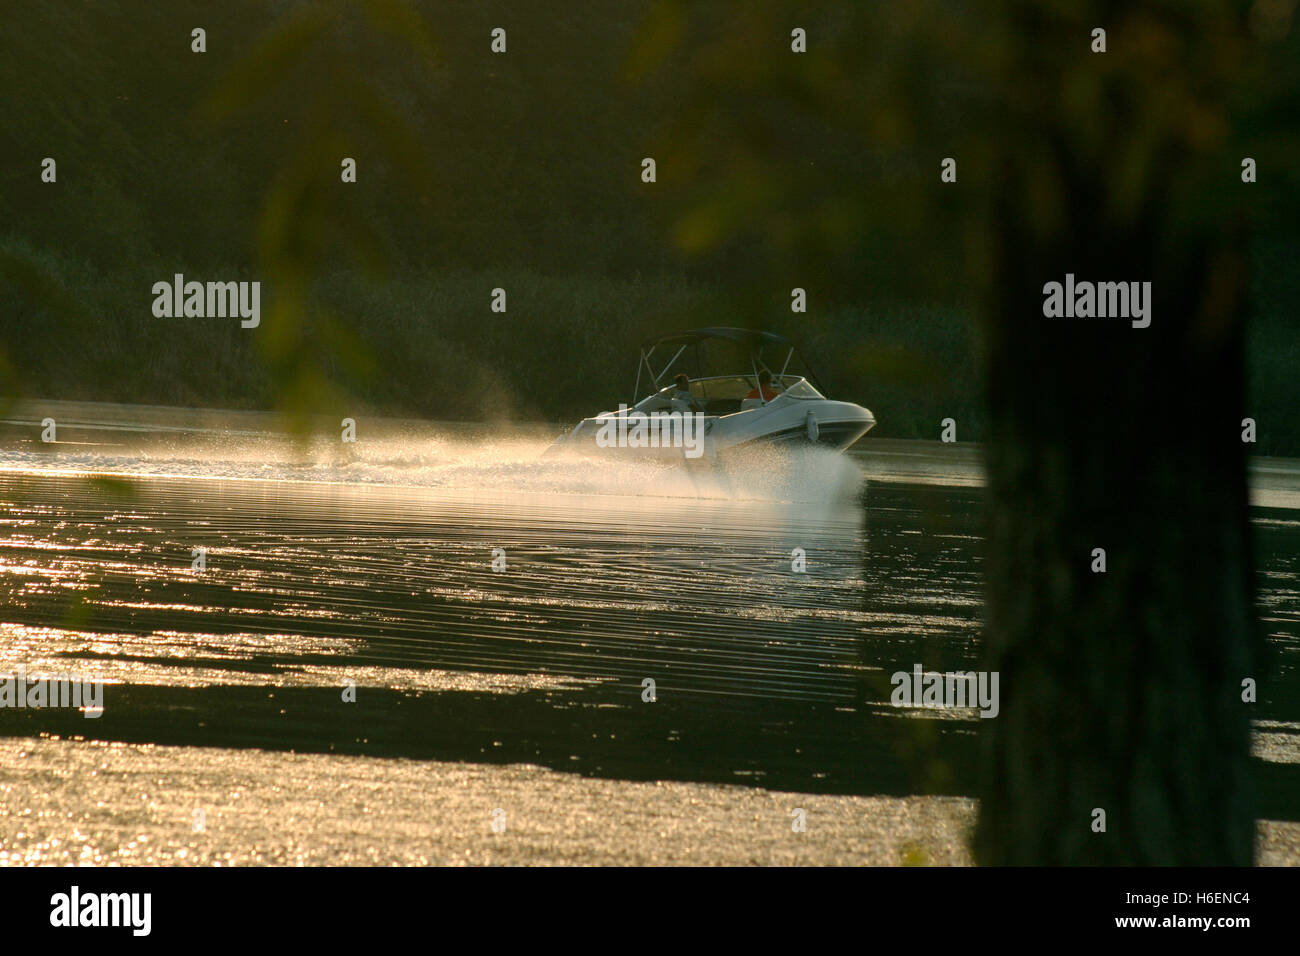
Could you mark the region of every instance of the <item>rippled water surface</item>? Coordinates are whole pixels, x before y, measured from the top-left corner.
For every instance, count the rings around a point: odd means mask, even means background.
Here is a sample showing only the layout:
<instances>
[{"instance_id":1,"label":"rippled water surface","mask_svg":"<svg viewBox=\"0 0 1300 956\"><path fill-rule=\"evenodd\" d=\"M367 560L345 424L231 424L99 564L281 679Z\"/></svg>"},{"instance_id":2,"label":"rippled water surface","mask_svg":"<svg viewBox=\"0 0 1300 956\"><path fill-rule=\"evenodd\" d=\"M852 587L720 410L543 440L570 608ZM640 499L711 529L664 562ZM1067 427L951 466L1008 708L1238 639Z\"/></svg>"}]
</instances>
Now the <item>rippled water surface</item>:
<instances>
[{"instance_id":1,"label":"rippled water surface","mask_svg":"<svg viewBox=\"0 0 1300 956\"><path fill-rule=\"evenodd\" d=\"M55 445L36 441L38 419L15 414L0 430L0 669L87 674L107 680L103 716L91 721L71 710L2 709L0 858L27 861L302 862L567 862L564 840L554 835L510 854L486 826L492 801L508 802L520 829L548 832L539 815L582 811L598 822L617 808L636 861L837 862L963 861L973 716L918 720L887 707L887 674L921 660L941 669L971 664L978 644L981 582L979 465L972 449L868 440L850 457L817 452L757 454L716 469L544 459L547 432L362 422L357 443L293 443L260 416L66 405ZM1283 675L1295 678L1300 634L1300 477L1290 463L1263 462L1254 471L1261 611ZM1256 743L1262 760L1288 774L1300 765L1294 701L1263 701ZM817 800L825 825L820 852L788 846L791 808ZM449 814L434 834L412 800L422 778ZM752 854L708 851L744 818ZM1285 821L1263 836L1289 853L1300 836ZM634 780L688 788L667 804ZM190 817L205 805L222 827L194 831ZM375 792L330 799L332 778ZM287 811L303 831L288 839L272 820ZM613 862L590 847L571 859ZM698 814L696 840L680 813Z\"/></svg>"}]
</instances>

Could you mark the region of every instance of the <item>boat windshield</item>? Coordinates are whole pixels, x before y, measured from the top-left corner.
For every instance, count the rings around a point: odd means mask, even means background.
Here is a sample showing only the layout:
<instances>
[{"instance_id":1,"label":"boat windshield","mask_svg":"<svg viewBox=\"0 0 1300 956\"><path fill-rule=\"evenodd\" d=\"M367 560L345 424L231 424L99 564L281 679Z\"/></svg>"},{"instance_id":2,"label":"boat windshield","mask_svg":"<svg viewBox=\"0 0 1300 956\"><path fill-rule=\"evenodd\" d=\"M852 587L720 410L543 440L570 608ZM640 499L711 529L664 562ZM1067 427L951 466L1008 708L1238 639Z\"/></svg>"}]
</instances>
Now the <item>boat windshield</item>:
<instances>
[{"instance_id":1,"label":"boat windshield","mask_svg":"<svg viewBox=\"0 0 1300 956\"><path fill-rule=\"evenodd\" d=\"M798 378L784 390L783 394L790 398L807 400L812 399L822 399L824 398L805 378Z\"/></svg>"},{"instance_id":2,"label":"boat windshield","mask_svg":"<svg viewBox=\"0 0 1300 956\"><path fill-rule=\"evenodd\" d=\"M690 381L691 398L709 415L721 415L739 411L741 402L758 388L754 375L738 375L702 378ZM773 376L773 386L779 396L802 400L823 399L822 395L802 376ZM640 411L668 410L674 407L673 398L677 389L674 383L646 397L635 406Z\"/></svg>"}]
</instances>

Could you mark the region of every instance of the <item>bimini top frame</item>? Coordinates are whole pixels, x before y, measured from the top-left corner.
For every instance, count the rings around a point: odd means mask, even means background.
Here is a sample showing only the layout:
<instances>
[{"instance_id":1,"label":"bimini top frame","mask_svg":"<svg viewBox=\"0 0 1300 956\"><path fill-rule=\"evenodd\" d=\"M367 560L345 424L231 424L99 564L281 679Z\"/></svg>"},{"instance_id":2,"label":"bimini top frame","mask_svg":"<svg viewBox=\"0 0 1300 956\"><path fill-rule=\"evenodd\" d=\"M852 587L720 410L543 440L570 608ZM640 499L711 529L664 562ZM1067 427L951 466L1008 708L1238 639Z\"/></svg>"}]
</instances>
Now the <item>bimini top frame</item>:
<instances>
[{"instance_id":1,"label":"bimini top frame","mask_svg":"<svg viewBox=\"0 0 1300 956\"><path fill-rule=\"evenodd\" d=\"M700 344L710 340L725 340L739 343L750 351L751 370L756 380L759 368L768 368L761 359L764 345L785 347L787 351L778 376L783 378L796 352L794 344L788 338L769 332L729 327L711 327L661 335L644 341L641 345L632 405L641 400L640 381L644 370L650 383L648 394L664 387L662 383L687 347L695 346L698 366ZM651 361L652 355L661 348L666 351L676 347L666 365L656 373ZM809 369L808 376L820 390L821 384Z\"/></svg>"}]
</instances>

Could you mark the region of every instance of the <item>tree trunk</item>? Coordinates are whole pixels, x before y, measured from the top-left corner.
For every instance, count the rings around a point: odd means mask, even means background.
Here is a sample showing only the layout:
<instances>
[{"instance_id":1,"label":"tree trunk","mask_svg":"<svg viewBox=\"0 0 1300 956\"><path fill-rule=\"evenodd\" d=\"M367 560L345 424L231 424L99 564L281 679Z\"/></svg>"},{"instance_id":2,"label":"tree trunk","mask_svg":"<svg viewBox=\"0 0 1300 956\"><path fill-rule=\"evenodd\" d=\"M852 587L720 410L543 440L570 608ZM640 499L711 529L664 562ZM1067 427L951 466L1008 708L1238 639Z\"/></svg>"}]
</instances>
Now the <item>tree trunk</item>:
<instances>
[{"instance_id":1,"label":"tree trunk","mask_svg":"<svg viewBox=\"0 0 1300 956\"><path fill-rule=\"evenodd\" d=\"M1255 676L1256 631L1242 422L1245 259L1238 231L1223 223L1186 227L1163 186L1152 185L1135 209L1116 215L1119 170L1076 162L1065 133L1047 116L1037 134L1031 126L1003 163L994 201L991 293L984 319L992 439L988 446L987 669L1000 672L1001 714L990 722L975 851L981 864L1251 864L1254 832L1249 766L1249 704L1242 700L1242 680ZM1152 281L1151 325L1138 329L1122 318L1045 318L1043 284L1066 281L1067 272L1080 281ZM1048 216L1029 182L1054 180L1064 198L1058 216ZM1162 184L1179 173L1172 162L1150 180ZM1105 550L1105 572L1093 571L1097 548ZM1234 188L1235 169L1224 168L1224 190ZM1096 809L1105 813L1105 832L1095 830ZM1119 135L1139 136L1136 120Z\"/></svg>"}]
</instances>

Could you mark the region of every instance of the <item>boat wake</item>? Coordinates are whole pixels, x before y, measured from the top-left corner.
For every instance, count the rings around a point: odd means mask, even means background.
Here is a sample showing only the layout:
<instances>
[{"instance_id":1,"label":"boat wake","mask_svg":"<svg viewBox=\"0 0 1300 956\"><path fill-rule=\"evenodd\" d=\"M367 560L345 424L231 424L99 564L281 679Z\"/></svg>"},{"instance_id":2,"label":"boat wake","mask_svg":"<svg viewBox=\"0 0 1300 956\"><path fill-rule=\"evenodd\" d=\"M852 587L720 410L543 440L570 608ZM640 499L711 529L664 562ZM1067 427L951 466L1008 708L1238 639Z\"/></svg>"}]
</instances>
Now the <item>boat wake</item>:
<instances>
[{"instance_id":1,"label":"boat wake","mask_svg":"<svg viewBox=\"0 0 1300 956\"><path fill-rule=\"evenodd\" d=\"M304 481L404 487L425 487L469 492L638 496L810 502L851 499L861 490L861 469L841 455L825 449L766 446L734 451L725 461L660 462L617 458L599 459L544 456L552 440L508 430L440 432L420 428L347 443L319 438L300 443L272 433L204 433L140 442L122 434L95 436L96 441L27 442L0 452L0 470L65 475L174 477L219 480Z\"/></svg>"}]
</instances>

